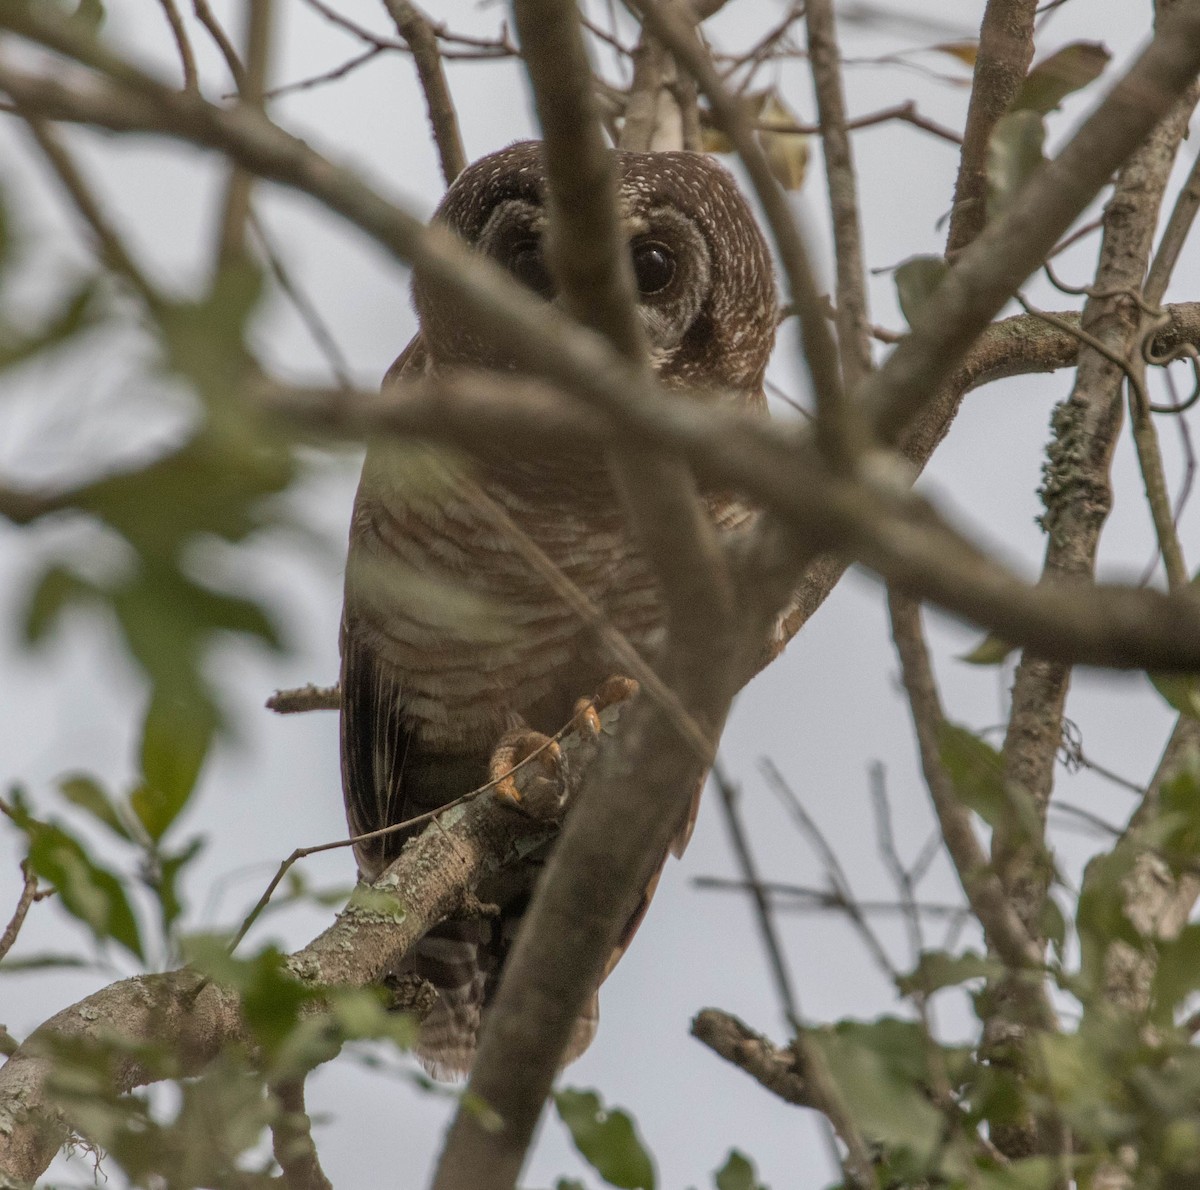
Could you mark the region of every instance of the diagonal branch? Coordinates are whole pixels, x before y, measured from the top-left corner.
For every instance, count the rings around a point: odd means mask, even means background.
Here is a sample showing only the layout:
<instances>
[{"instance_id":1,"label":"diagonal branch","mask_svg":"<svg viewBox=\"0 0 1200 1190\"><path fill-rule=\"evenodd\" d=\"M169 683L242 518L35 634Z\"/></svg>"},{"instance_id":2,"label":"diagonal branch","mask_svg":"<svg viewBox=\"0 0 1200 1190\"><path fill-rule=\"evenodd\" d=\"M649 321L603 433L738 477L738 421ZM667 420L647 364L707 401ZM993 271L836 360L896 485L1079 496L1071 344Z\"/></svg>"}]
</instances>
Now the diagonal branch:
<instances>
[{"instance_id":1,"label":"diagonal branch","mask_svg":"<svg viewBox=\"0 0 1200 1190\"><path fill-rule=\"evenodd\" d=\"M466 166L467 161L456 111L445 73L440 46L436 32L428 17L409 0L383 0L400 36L408 44L425 98L429 122L438 151L444 180L448 186Z\"/></svg>"}]
</instances>

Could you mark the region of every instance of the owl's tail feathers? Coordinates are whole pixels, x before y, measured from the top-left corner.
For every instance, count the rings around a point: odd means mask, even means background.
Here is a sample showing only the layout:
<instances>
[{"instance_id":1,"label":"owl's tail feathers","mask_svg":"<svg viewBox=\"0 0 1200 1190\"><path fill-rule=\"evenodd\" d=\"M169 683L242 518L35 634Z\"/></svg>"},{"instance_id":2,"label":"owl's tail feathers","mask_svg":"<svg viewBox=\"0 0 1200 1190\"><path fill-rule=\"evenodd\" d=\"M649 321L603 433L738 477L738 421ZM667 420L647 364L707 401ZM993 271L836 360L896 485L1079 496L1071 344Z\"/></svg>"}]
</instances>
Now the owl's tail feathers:
<instances>
[{"instance_id":1,"label":"owl's tail feathers","mask_svg":"<svg viewBox=\"0 0 1200 1190\"><path fill-rule=\"evenodd\" d=\"M494 989L492 985L499 966L488 944L492 924L483 918L443 922L418 942L414 952L413 970L437 990L439 998L420 1026L415 1053L430 1076L440 1081L456 1081L466 1077L473 1064L484 1008ZM563 1058L563 1065L575 1060L588 1048L597 1030L599 1018L598 994L594 994L576 1021Z\"/></svg>"},{"instance_id":2,"label":"owl's tail feathers","mask_svg":"<svg viewBox=\"0 0 1200 1190\"><path fill-rule=\"evenodd\" d=\"M466 1076L472 1064L492 962L487 946L488 923L480 918L442 922L417 943L414 953L413 970L437 990L439 999L421 1023L415 1054L431 1076L441 1081L453 1081Z\"/></svg>"}]
</instances>

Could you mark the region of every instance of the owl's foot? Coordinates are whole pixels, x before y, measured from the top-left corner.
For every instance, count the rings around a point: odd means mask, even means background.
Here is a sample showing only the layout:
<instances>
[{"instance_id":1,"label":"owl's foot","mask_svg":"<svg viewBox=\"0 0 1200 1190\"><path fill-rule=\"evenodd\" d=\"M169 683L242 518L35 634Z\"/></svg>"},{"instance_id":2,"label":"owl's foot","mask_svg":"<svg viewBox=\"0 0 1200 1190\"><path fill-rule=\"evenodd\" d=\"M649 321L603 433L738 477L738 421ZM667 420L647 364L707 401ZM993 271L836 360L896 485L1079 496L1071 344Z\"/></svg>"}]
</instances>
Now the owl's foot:
<instances>
[{"instance_id":1,"label":"owl's foot","mask_svg":"<svg viewBox=\"0 0 1200 1190\"><path fill-rule=\"evenodd\" d=\"M534 818L554 818L561 812L565 787L561 748L551 737L528 728L518 728L505 734L494 749L489 762L489 779L495 783L494 795ZM524 792L516 786L514 769L530 760L534 773L523 780Z\"/></svg>"},{"instance_id":2,"label":"owl's foot","mask_svg":"<svg viewBox=\"0 0 1200 1190\"><path fill-rule=\"evenodd\" d=\"M639 684L636 680L622 675L613 675L604 681L591 698L581 698L576 702L572 719L572 729L583 734L595 736L601 732L600 714L607 708L630 699L639 691Z\"/></svg>"}]
</instances>

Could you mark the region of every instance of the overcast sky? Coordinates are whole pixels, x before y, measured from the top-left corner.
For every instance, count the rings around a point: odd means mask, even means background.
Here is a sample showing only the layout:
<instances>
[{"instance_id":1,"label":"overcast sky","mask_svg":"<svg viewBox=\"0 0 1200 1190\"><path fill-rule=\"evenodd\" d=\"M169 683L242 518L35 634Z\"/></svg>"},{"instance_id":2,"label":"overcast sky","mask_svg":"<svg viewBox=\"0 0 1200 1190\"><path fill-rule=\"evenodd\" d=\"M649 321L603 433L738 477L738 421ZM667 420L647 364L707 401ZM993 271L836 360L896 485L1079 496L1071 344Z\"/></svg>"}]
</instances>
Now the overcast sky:
<instances>
[{"instance_id":1,"label":"overcast sky","mask_svg":"<svg viewBox=\"0 0 1200 1190\"><path fill-rule=\"evenodd\" d=\"M751 1155L772 1190L812 1190L833 1180L823 1141L810 1116L783 1104L688 1037L688 1020L704 1005L728 1009L780 1041L787 1036L746 902L736 895L694 889L694 877L737 873L711 796L684 861L671 862L636 943L603 988L601 1030L588 1053L562 1076L566 1085L592 1087L636 1116L666 1188L706 1187L732 1145ZM295 506L312 532L214 554L210 565L274 601L297 651L285 662L236 641L218 651L211 664L242 737L215 756L180 829L209 839L189 886L193 926L214 927L237 921L290 850L343 834L334 715L275 718L261 707L273 688L334 680L345 534L358 460L349 450L319 461ZM722 746L722 762L741 787L755 851L767 877L814 886L825 882L820 865L762 779L759 760L771 758L830 837L862 898L894 898L870 827L869 764L883 762L902 853L913 858L933 829L889 644L882 591L870 577L849 576L782 659L739 697ZM53 782L66 771L93 771L118 788L131 779L141 680L119 657L109 625L82 617L33 658L0 638L0 778L25 785L39 809L54 808ZM113 338L83 364L25 369L0 392L0 473L8 483L70 475L92 460L121 458L171 429L161 390L132 391L144 345L131 335ZM1043 548L1035 493L1051 407L1069 391L1069 373L1004 382L972 394L922 483L958 521L1033 576ZM274 244L331 329L358 382L373 386L415 329L405 270L305 199L263 189L259 207ZM383 1074L347 1056L315 1073L308 1094L323 1164L335 1187L423 1186L453 1103L413 1089L406 1060L389 1057ZM288 95L273 114L331 156L353 163L411 209L427 216L443 189L409 61L388 54L336 84ZM214 160L153 143L73 136L117 221L162 283L186 293L204 278L221 175ZM940 251L956 156L953 147L896 122L855 134L869 264L884 269L915 253ZM819 1022L896 1011L888 981L839 917L783 916L781 930L806 1019ZM1136 781L1149 776L1172 719L1142 677L1078 674L1068 710L1092 759ZM0 124L0 180L28 254L19 296L36 303L59 271L80 258L54 191L11 120ZM452 64L450 75L470 158L535 133L521 76L510 63ZM983 0L893 0L897 20L845 26L845 54L862 59L973 34ZM980 633L930 616L949 715L978 729L1002 722L1009 675L956 661ZM968 93L905 65L848 67L848 110L858 116L913 97L924 115L960 129ZM1073 40L1102 38L1113 52L1112 78L1144 36L1150 0L1078 0L1057 10L1041 37L1042 54ZM275 85L312 76L351 56L360 47L297 0L280 0ZM95 535L75 524L16 531L0 523L0 623L9 624L37 556L97 549ZM1136 577L1147 561L1152 536L1128 439L1118 449L1116 508L1103 544L1105 574ZM0 1018L17 1037L102 982L93 974L8 976L0 987ZM308 380L326 375L322 354L288 303L276 299L256 325L257 347L283 375ZM170 41L152 0L110 0L108 32L173 72ZM546 1121L524 1184L544 1188L566 1174L593 1185L555 1120ZM16 953L92 948L52 902L34 909ZM711 29L718 46L742 48L783 10L777 2L735 0ZM1060 771L1059 796L1117 822L1129 812L1129 797L1092 775ZM818 154L799 207L826 275L830 256ZM272 920L255 934L294 949L325 925L327 912L302 908ZM503 13L496 4L434 4L433 14L460 31L491 32ZM814 115L804 63L789 63L773 76L803 119ZM0 831L0 918L18 894L17 839ZM342 851L306 861L314 884L349 883L354 864ZM1056 836L1067 875L1076 878L1096 839L1066 830ZM900 326L890 275L881 272L870 284L874 321ZM1052 142L1061 141L1100 93L1093 88L1052 118ZM381 7L366 0L332 0L338 10L386 33ZM796 396L805 395L787 334L773 373ZM939 859L923 891L930 901L957 900L956 885ZM1095 241L1063 258L1062 274L1078 285L1088 278ZM948 55L921 54L910 61L962 79L963 68ZM912 966L900 928L881 922L898 968ZM89 1184L90 1164L82 1159L54 1167L69 1184ZM1183 472L1177 443L1169 425L1162 430L1173 487ZM1198 546L1194 508L1183 521L1183 546L1194 564ZM970 1024L951 1000L942 1019L951 1037ZM210 80L223 77L202 36L195 36ZM1197 251L1189 249L1176 276L1197 276ZM1033 284L1030 294L1054 309L1067 304Z\"/></svg>"}]
</instances>

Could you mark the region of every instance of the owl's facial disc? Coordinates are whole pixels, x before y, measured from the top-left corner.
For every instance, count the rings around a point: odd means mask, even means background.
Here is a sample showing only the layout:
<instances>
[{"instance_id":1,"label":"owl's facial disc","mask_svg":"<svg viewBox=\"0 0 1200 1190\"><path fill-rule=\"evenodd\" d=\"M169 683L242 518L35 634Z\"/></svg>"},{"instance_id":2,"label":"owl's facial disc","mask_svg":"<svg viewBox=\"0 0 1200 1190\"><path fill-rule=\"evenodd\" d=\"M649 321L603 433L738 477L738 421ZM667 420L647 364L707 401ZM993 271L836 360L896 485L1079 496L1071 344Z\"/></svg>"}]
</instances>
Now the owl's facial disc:
<instances>
[{"instance_id":1,"label":"owl's facial disc","mask_svg":"<svg viewBox=\"0 0 1200 1190\"><path fill-rule=\"evenodd\" d=\"M709 245L691 220L670 208L658 207L637 213L628 213L625 222L630 234L631 262L639 296L638 309L653 355L660 361L678 346L700 310L710 285ZM548 221L543 207L520 198L509 198L495 205L478 236L478 248L497 262L526 287L544 299L554 301L555 289L545 256L544 241Z\"/></svg>"}]
</instances>

